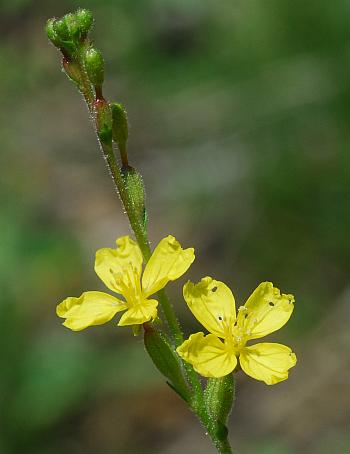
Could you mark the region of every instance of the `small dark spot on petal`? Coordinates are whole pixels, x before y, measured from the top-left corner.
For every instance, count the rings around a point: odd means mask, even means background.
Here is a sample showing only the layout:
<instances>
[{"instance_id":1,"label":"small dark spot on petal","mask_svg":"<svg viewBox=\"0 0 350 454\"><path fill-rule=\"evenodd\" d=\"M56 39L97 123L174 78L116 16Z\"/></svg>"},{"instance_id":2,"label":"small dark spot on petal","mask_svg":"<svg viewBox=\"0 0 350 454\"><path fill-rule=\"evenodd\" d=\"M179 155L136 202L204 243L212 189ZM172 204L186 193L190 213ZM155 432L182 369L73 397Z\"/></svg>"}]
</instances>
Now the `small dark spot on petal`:
<instances>
[{"instance_id":1,"label":"small dark spot on petal","mask_svg":"<svg viewBox=\"0 0 350 454\"><path fill-rule=\"evenodd\" d=\"M248 318L248 314L246 312L245 317L246 320Z\"/></svg>"},{"instance_id":2,"label":"small dark spot on petal","mask_svg":"<svg viewBox=\"0 0 350 454\"><path fill-rule=\"evenodd\" d=\"M273 302L269 302L270 307L271 306L275 306L275 305Z\"/></svg>"},{"instance_id":3,"label":"small dark spot on petal","mask_svg":"<svg viewBox=\"0 0 350 454\"><path fill-rule=\"evenodd\" d=\"M219 321L222 321L223 319L223 317L219 315L218 318Z\"/></svg>"},{"instance_id":4,"label":"small dark spot on petal","mask_svg":"<svg viewBox=\"0 0 350 454\"><path fill-rule=\"evenodd\" d=\"M237 321L235 321L234 326L237 326Z\"/></svg>"},{"instance_id":5,"label":"small dark spot on petal","mask_svg":"<svg viewBox=\"0 0 350 454\"><path fill-rule=\"evenodd\" d=\"M213 287L212 290L211 288L212 292L216 292L217 290L217 286Z\"/></svg>"}]
</instances>

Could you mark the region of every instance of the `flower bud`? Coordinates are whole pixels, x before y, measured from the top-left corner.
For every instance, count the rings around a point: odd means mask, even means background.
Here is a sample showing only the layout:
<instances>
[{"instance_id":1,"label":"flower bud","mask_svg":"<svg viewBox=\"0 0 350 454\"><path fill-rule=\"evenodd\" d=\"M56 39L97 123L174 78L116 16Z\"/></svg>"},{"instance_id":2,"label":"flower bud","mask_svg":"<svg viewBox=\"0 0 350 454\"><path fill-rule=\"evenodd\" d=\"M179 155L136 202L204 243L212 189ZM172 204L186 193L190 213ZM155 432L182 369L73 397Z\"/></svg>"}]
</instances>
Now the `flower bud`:
<instances>
[{"instance_id":1,"label":"flower bud","mask_svg":"<svg viewBox=\"0 0 350 454\"><path fill-rule=\"evenodd\" d=\"M117 144L121 154L125 153L126 149L126 145L128 138L128 123L126 110L122 104L112 103L111 105L113 124L112 128L113 132L113 139Z\"/></svg>"},{"instance_id":2,"label":"flower bud","mask_svg":"<svg viewBox=\"0 0 350 454\"><path fill-rule=\"evenodd\" d=\"M56 33L61 42L63 41L67 41L70 39L70 35L69 31L68 26L65 20L65 17L62 18L55 21L54 22L53 26Z\"/></svg>"},{"instance_id":3,"label":"flower bud","mask_svg":"<svg viewBox=\"0 0 350 454\"><path fill-rule=\"evenodd\" d=\"M86 9L78 9L76 13L75 12L77 22L79 26L81 35L82 39L83 38L87 35L92 26L93 22L93 16L91 11Z\"/></svg>"},{"instance_id":4,"label":"flower bud","mask_svg":"<svg viewBox=\"0 0 350 454\"><path fill-rule=\"evenodd\" d=\"M96 124L98 136L102 144L108 144L112 142L112 119L111 110L109 104L103 99L97 99L94 104L94 108L96 117Z\"/></svg>"},{"instance_id":5,"label":"flower bud","mask_svg":"<svg viewBox=\"0 0 350 454\"><path fill-rule=\"evenodd\" d=\"M66 17L65 15L63 18L53 21L52 26L53 30L56 35L56 46L62 51L64 55L73 55L76 51L76 43L72 37L70 29L68 25L71 19L69 19L67 24ZM53 35L51 32L51 36Z\"/></svg>"},{"instance_id":6,"label":"flower bud","mask_svg":"<svg viewBox=\"0 0 350 454\"><path fill-rule=\"evenodd\" d=\"M64 71L70 80L77 84L80 89L81 81L81 75L79 65L74 61L69 60L67 57L63 57L62 62L62 66Z\"/></svg>"},{"instance_id":7,"label":"flower bud","mask_svg":"<svg viewBox=\"0 0 350 454\"><path fill-rule=\"evenodd\" d=\"M185 401L189 401L189 388L183 376L182 370L180 365L179 358L170 346L163 335L148 324L145 325L144 342L146 350L157 368L164 376L170 380L169 384Z\"/></svg>"},{"instance_id":8,"label":"flower bud","mask_svg":"<svg viewBox=\"0 0 350 454\"><path fill-rule=\"evenodd\" d=\"M85 65L88 76L92 84L99 87L102 86L104 79L104 62L103 57L101 52L91 46L86 52L85 57Z\"/></svg>"},{"instance_id":9,"label":"flower bud","mask_svg":"<svg viewBox=\"0 0 350 454\"><path fill-rule=\"evenodd\" d=\"M48 20L46 26L45 31L46 29L46 33L49 39L54 45L55 46L59 48L61 44L61 40L59 38L55 29L55 23L56 19L53 18Z\"/></svg>"},{"instance_id":10,"label":"flower bud","mask_svg":"<svg viewBox=\"0 0 350 454\"><path fill-rule=\"evenodd\" d=\"M46 33L55 46L69 53L75 52L79 45L79 41L84 40L93 23L93 17L91 11L84 9L80 9L75 13L69 13L59 19L49 19L46 26Z\"/></svg>"},{"instance_id":11,"label":"flower bud","mask_svg":"<svg viewBox=\"0 0 350 454\"><path fill-rule=\"evenodd\" d=\"M69 37L74 40L78 38L79 38L80 31L79 24L76 18L76 14L71 13L64 15L63 20L64 20L68 30Z\"/></svg>"}]
</instances>

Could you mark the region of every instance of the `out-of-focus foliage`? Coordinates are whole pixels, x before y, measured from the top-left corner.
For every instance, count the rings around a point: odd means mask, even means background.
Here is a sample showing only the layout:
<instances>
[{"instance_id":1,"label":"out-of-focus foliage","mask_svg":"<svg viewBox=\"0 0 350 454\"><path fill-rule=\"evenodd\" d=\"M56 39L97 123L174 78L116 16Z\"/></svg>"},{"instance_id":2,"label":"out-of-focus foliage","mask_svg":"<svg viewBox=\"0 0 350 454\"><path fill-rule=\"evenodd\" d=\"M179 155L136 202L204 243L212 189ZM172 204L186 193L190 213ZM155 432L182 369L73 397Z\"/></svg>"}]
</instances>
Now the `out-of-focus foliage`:
<instances>
[{"instance_id":1,"label":"out-of-focus foliage","mask_svg":"<svg viewBox=\"0 0 350 454\"><path fill-rule=\"evenodd\" d=\"M142 173L147 187L150 234L155 243L167 233L173 233L183 244L196 247L197 259L188 275L195 280L209 274L228 283L235 291L240 304L258 282L268 279L297 297L296 309L285 336L300 358L290 380L274 389L239 378L237 405L232 416L233 437L239 453L346 453L350 448L348 430L350 366L346 349L349 294L350 156L350 61L349 2L258 0L189 1L179 0L118 0L52 1L17 0L0 4L0 136L1 140L0 219L0 354L0 452L38 454L112 452L134 453L211 452L211 448L179 400L160 384L160 379L143 350L141 340L112 324L77 334L64 329L54 314L56 302L100 284L91 270L96 248L112 245L115 238L129 231L98 150L87 112L72 85L59 70L59 57L42 32L46 19L83 6L92 9L96 20L94 36L106 59L106 84L109 98L126 105L130 122L130 160ZM189 332L199 327L186 310L179 285L169 289Z\"/></svg>"}]
</instances>

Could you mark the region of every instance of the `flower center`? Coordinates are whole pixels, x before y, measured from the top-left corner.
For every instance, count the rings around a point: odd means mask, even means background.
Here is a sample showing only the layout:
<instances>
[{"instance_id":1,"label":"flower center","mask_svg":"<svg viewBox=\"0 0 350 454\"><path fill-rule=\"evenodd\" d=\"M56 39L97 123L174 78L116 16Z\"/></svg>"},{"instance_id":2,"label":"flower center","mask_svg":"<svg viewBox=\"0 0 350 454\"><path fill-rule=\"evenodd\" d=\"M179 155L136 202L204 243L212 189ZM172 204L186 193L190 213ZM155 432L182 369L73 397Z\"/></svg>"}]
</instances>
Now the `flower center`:
<instances>
[{"instance_id":1,"label":"flower center","mask_svg":"<svg viewBox=\"0 0 350 454\"><path fill-rule=\"evenodd\" d=\"M129 307L134 306L141 303L144 299L141 287L140 276L137 269L130 264L123 268L121 273L117 273L113 274L116 284L122 295L125 299Z\"/></svg>"},{"instance_id":2,"label":"flower center","mask_svg":"<svg viewBox=\"0 0 350 454\"><path fill-rule=\"evenodd\" d=\"M241 349L245 346L247 339L246 333L244 331L243 326L237 324L237 320L231 318L226 320L224 316L219 315L218 318L222 325L225 342L225 344L230 350L234 350L235 354L238 355Z\"/></svg>"},{"instance_id":3,"label":"flower center","mask_svg":"<svg viewBox=\"0 0 350 454\"><path fill-rule=\"evenodd\" d=\"M253 313L248 312L248 310L245 306L241 306L238 310L237 318L235 319L230 318L225 320L224 316L219 315L218 318L222 325L225 339L225 343L229 349L234 350L236 355L238 356L240 352L245 346L247 342L250 338L252 330L258 321L253 315Z\"/></svg>"}]
</instances>

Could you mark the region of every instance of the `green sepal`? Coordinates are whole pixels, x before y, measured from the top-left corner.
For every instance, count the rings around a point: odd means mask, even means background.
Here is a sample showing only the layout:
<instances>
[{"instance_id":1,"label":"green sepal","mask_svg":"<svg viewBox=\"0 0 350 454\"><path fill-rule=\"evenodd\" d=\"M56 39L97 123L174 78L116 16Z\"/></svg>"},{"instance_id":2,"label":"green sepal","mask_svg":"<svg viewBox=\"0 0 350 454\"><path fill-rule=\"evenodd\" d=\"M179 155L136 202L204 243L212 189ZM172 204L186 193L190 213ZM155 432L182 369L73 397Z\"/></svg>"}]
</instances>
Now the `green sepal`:
<instances>
[{"instance_id":1,"label":"green sepal","mask_svg":"<svg viewBox=\"0 0 350 454\"><path fill-rule=\"evenodd\" d=\"M85 56L85 68L91 83L95 86L100 87L102 86L104 79L104 60L101 52L93 47L89 47L86 51Z\"/></svg>"},{"instance_id":2,"label":"green sepal","mask_svg":"<svg viewBox=\"0 0 350 454\"><path fill-rule=\"evenodd\" d=\"M126 146L128 138L128 123L126 110L122 104L115 103L111 103L112 116L113 122L113 139L117 144L119 149L122 154L126 152Z\"/></svg>"},{"instance_id":3,"label":"green sepal","mask_svg":"<svg viewBox=\"0 0 350 454\"><path fill-rule=\"evenodd\" d=\"M226 425L233 406L235 394L235 381L232 373L220 378L209 378L207 384L204 394L205 405L211 421L214 426L217 437L221 439L225 439L227 435L227 429Z\"/></svg>"},{"instance_id":4,"label":"green sepal","mask_svg":"<svg viewBox=\"0 0 350 454\"><path fill-rule=\"evenodd\" d=\"M111 111L109 105L106 100L102 99L97 99L94 103L94 109L96 117L96 121L97 133L100 140L102 144L111 144L112 140L112 120Z\"/></svg>"},{"instance_id":5,"label":"green sepal","mask_svg":"<svg viewBox=\"0 0 350 454\"><path fill-rule=\"evenodd\" d=\"M130 166L124 166L121 170L122 175L133 206L133 210L137 215L139 220L142 224L144 228L146 227L147 217L145 205L145 189L143 180L141 174L134 168Z\"/></svg>"},{"instance_id":6,"label":"green sepal","mask_svg":"<svg viewBox=\"0 0 350 454\"><path fill-rule=\"evenodd\" d=\"M145 327L144 338L144 342L146 350L157 368L169 381L169 386L173 388L186 402L189 402L190 396L190 392L187 384L184 378L181 366L180 359L167 341L163 334L148 324Z\"/></svg>"}]
</instances>

